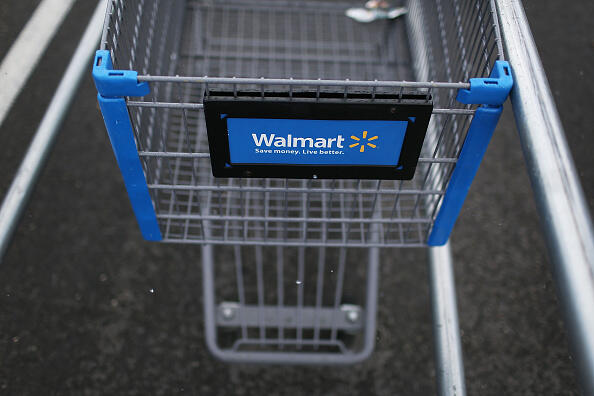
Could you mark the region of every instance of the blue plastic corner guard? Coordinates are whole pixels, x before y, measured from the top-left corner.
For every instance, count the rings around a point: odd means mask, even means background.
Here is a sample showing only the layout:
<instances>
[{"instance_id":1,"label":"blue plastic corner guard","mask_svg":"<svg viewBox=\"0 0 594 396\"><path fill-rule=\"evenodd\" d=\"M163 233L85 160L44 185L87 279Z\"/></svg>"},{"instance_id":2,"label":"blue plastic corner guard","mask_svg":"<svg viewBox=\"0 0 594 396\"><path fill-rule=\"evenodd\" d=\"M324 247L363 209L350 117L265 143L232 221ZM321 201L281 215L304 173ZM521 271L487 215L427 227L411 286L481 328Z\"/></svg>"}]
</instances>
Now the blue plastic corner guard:
<instances>
[{"instance_id":1,"label":"blue plastic corner guard","mask_svg":"<svg viewBox=\"0 0 594 396\"><path fill-rule=\"evenodd\" d=\"M496 61L493 69L489 78L471 78L469 82L471 87L468 89L463 89L459 90L456 99L460 102L466 104L477 104L493 106L502 106L506 100L513 86L513 79L509 63L505 61Z\"/></svg>"},{"instance_id":2,"label":"blue plastic corner guard","mask_svg":"<svg viewBox=\"0 0 594 396\"><path fill-rule=\"evenodd\" d=\"M93 76L98 93L104 97L144 96L150 93L150 88L147 82L138 82L136 71L126 70L113 70L113 66L109 50L97 50L93 65Z\"/></svg>"},{"instance_id":3,"label":"blue plastic corner guard","mask_svg":"<svg viewBox=\"0 0 594 396\"><path fill-rule=\"evenodd\" d=\"M131 122L124 96L142 96L151 92L147 83L138 83L136 71L113 71L109 51L97 51L93 66L93 75L98 92L98 101L117 162L119 166L139 227L144 238L151 241L161 241L162 237L158 224L154 207L151 199L135 141Z\"/></svg>"},{"instance_id":4,"label":"blue plastic corner guard","mask_svg":"<svg viewBox=\"0 0 594 396\"><path fill-rule=\"evenodd\" d=\"M502 106L497 107L479 107L476 111L458 160L447 188L439 211L428 239L428 246L441 246L447 242L466 197L494 131L496 125L502 112Z\"/></svg>"},{"instance_id":5,"label":"blue plastic corner guard","mask_svg":"<svg viewBox=\"0 0 594 396\"><path fill-rule=\"evenodd\" d=\"M513 80L509 64L504 61L496 61L490 77L470 80L471 87L467 90L459 90L457 100L466 104L481 104L482 106L476 109L460 154L443 198L441 206L435 220L427 242L429 246L441 246L447 242L455 224L467 195L495 129L503 109L503 104L507 98L513 86Z\"/></svg>"}]
</instances>

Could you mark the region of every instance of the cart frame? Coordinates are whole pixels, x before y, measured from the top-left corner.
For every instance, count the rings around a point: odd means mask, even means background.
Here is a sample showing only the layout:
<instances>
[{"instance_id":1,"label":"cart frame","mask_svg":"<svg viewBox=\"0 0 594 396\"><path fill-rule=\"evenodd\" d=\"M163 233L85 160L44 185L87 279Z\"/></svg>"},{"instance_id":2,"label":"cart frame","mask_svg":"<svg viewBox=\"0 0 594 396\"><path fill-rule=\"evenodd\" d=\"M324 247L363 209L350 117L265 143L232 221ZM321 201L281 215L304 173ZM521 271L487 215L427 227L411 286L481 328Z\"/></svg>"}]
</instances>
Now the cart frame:
<instances>
[{"instance_id":1,"label":"cart frame","mask_svg":"<svg viewBox=\"0 0 594 396\"><path fill-rule=\"evenodd\" d=\"M553 267L553 273L564 309L570 342L584 394L594 394L594 311L590 302L594 300L594 235L590 216L565 139L564 134L520 0L491 0L497 7L506 55L513 67L515 85L512 91L512 101L524 152ZM446 246L430 248L430 270L436 344L438 391L442 395L464 394L464 376L457 320L457 313L450 247ZM54 138L62 117L52 115L63 112L60 102L68 103L64 96L71 98L78 81L84 70L84 62L80 62L81 54L85 54L93 41L92 28L83 39L61 85L60 95L56 95L16 177L3 203L0 213L0 253L4 253L19 217L46 157L47 150ZM206 256L211 245L205 245ZM202 268L208 276L208 265Z\"/></svg>"}]
</instances>

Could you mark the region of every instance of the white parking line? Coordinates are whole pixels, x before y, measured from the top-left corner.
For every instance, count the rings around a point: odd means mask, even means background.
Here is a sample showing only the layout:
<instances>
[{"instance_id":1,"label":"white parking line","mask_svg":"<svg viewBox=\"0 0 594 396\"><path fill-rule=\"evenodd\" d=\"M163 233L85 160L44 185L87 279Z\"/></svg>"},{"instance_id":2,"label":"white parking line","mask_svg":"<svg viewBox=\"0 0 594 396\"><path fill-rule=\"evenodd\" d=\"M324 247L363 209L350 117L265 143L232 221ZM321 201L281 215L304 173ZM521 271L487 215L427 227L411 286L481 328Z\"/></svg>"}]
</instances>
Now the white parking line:
<instances>
[{"instance_id":1,"label":"white parking line","mask_svg":"<svg viewBox=\"0 0 594 396\"><path fill-rule=\"evenodd\" d=\"M98 0L98 4L76 49L65 72L52 97L48 107L39 125L0 208L0 264L22 213L44 165L66 114L78 89L83 76L88 73L89 62L93 57L99 41L105 16L106 5L105 0Z\"/></svg>"},{"instance_id":2,"label":"white parking line","mask_svg":"<svg viewBox=\"0 0 594 396\"><path fill-rule=\"evenodd\" d=\"M2 124L15 99L19 94L31 73L35 68L48 45L76 0L42 0L0 64L0 125Z\"/></svg>"}]
</instances>

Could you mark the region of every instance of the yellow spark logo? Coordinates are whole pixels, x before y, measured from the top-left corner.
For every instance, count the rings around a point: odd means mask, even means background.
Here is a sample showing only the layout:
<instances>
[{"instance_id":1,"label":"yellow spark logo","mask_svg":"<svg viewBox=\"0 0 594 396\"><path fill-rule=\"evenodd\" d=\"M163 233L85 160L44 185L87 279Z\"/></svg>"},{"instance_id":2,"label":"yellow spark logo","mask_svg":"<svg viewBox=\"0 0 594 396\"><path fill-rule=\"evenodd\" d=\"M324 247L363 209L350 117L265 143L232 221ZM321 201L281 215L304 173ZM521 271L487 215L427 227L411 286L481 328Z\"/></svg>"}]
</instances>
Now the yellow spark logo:
<instances>
[{"instance_id":1,"label":"yellow spark logo","mask_svg":"<svg viewBox=\"0 0 594 396\"><path fill-rule=\"evenodd\" d=\"M353 148L360 145L359 153L360 152L364 152L365 148L365 146L368 146L372 148L377 148L376 144L370 143L368 142L378 139L378 136L374 136L369 138L367 138L368 131L363 131L362 139L353 135L352 134L351 139L355 140L356 142L352 144L349 145L349 148ZM367 140L367 143L365 143L360 140Z\"/></svg>"}]
</instances>

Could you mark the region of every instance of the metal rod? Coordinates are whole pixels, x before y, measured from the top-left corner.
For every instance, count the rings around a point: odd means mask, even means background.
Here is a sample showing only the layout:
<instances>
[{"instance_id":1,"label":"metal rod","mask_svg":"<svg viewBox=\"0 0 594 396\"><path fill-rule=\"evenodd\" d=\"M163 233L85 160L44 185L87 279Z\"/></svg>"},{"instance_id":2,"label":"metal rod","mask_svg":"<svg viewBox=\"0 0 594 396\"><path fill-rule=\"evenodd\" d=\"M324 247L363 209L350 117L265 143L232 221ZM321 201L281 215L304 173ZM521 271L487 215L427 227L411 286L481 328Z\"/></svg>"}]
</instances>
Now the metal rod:
<instances>
[{"instance_id":1,"label":"metal rod","mask_svg":"<svg viewBox=\"0 0 594 396\"><path fill-rule=\"evenodd\" d=\"M466 394L463 360L460 337L458 319L451 251L449 243L443 246L429 248L429 267L433 316L437 384L438 394L442 396L448 396L452 395L461 396Z\"/></svg>"},{"instance_id":2,"label":"metal rod","mask_svg":"<svg viewBox=\"0 0 594 396\"><path fill-rule=\"evenodd\" d=\"M377 218L367 218L345 217L336 218L306 217L302 216L298 217L283 217L273 216L267 217L239 215L213 215L191 214L160 214L156 217L160 219L195 220L213 220L217 221L226 220L246 222L255 221L261 221L294 223L309 222L314 224L321 223L334 223L339 224L348 223L346 224L357 223L376 224L380 223L384 224L399 223L431 223L432 219L418 217L416 218L397 218L391 219Z\"/></svg>"},{"instance_id":3,"label":"metal rod","mask_svg":"<svg viewBox=\"0 0 594 396\"><path fill-rule=\"evenodd\" d=\"M353 80L328 80L306 79L280 79L264 78L208 77L162 76L138 75L138 81L145 82L167 82L190 83L232 84L281 85L337 86L344 87L346 86L357 87L394 87L417 88L439 88L470 89L470 83L461 82L455 83L448 82L384 81L369 81L365 80L361 81Z\"/></svg>"},{"instance_id":4,"label":"metal rod","mask_svg":"<svg viewBox=\"0 0 594 396\"><path fill-rule=\"evenodd\" d=\"M167 102L145 101L136 101L128 100L127 103L128 107L164 108L177 109L198 110L203 109L204 105L200 103L191 103ZM471 115L475 114L475 110L471 109L445 108L434 108L432 111L433 114L448 114Z\"/></svg>"},{"instance_id":5,"label":"metal rod","mask_svg":"<svg viewBox=\"0 0 594 396\"><path fill-rule=\"evenodd\" d=\"M29 197L52 146L60 126L66 114L70 104L84 75L88 70L89 64L100 38L105 6L105 0L100 0L78 45L47 110L39 126L4 200L0 212L0 262L3 257L21 214Z\"/></svg>"},{"instance_id":6,"label":"metal rod","mask_svg":"<svg viewBox=\"0 0 594 396\"><path fill-rule=\"evenodd\" d=\"M236 238L218 239L214 239L217 237L207 238L200 237L192 238L193 239L169 238L164 238L161 242L165 243L213 245L227 245L231 244L245 246L269 246L274 247L278 246L291 247L307 246L308 247L335 247L362 248L385 247L427 248L426 242L400 242L393 243L380 241L376 243L367 241L361 242L351 240L349 241L329 240L324 242L312 240L304 241L302 239L296 240L287 239L283 240L278 239L276 240L261 241Z\"/></svg>"},{"instance_id":7,"label":"metal rod","mask_svg":"<svg viewBox=\"0 0 594 396\"><path fill-rule=\"evenodd\" d=\"M126 104L130 107L138 107L159 108L182 109L195 110L203 109L204 105L203 104L191 103L185 103L161 102L145 101L134 101L128 100Z\"/></svg>"},{"instance_id":8,"label":"metal rod","mask_svg":"<svg viewBox=\"0 0 594 396\"><path fill-rule=\"evenodd\" d=\"M501 28L508 58L513 70L515 84L511 94L515 117L526 162L552 263L552 269L563 309L572 351L582 389L585 394L594 394L594 235L591 219L562 127L526 16L520 0L496 0Z\"/></svg>"},{"instance_id":9,"label":"metal rod","mask_svg":"<svg viewBox=\"0 0 594 396\"><path fill-rule=\"evenodd\" d=\"M307 192L307 187L296 187L289 189L278 187L264 187L252 186L246 187L239 185L230 185L225 186L211 185L186 185L164 184L148 184L148 189L162 190L185 191L191 190L208 191L230 191L257 192L261 191L272 192L279 192L289 191L292 193ZM439 190L403 189L384 189L377 191L373 189L363 189L343 188L339 190L334 190L331 188L317 188L316 193L333 193L342 195L351 194L383 194L388 195L392 194L409 195L415 195L419 194L428 195L443 195L445 191Z\"/></svg>"}]
</instances>

